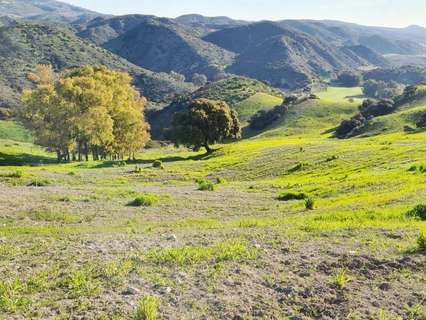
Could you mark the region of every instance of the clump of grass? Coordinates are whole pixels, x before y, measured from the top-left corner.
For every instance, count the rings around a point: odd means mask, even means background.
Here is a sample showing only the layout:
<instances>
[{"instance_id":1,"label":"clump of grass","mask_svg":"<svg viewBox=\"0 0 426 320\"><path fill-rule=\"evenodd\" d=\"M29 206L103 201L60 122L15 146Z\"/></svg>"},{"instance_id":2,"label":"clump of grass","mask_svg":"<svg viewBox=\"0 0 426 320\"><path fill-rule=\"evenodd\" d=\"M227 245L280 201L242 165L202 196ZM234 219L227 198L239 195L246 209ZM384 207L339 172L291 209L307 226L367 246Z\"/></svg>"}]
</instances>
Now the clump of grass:
<instances>
[{"instance_id":1,"label":"clump of grass","mask_svg":"<svg viewBox=\"0 0 426 320\"><path fill-rule=\"evenodd\" d=\"M122 285L125 281L127 275L129 274L133 267L133 262L130 260L125 260L121 261L115 261L107 263L102 266L102 275L111 285L116 286Z\"/></svg>"},{"instance_id":2,"label":"clump of grass","mask_svg":"<svg viewBox=\"0 0 426 320\"><path fill-rule=\"evenodd\" d=\"M67 223L69 224L78 222L81 220L78 216L74 215L67 211L63 209L45 208L35 209L28 211L27 215L31 220L38 221L50 222Z\"/></svg>"},{"instance_id":3,"label":"clump of grass","mask_svg":"<svg viewBox=\"0 0 426 320\"><path fill-rule=\"evenodd\" d=\"M3 174L0 176L7 178L21 178L23 176L23 172L18 170L15 171L6 173L7 174Z\"/></svg>"},{"instance_id":4,"label":"clump of grass","mask_svg":"<svg viewBox=\"0 0 426 320\"><path fill-rule=\"evenodd\" d=\"M19 309L29 307L31 303L29 299L25 297L26 286L24 282L23 282L17 277L7 280L0 280L0 311L9 312L14 312Z\"/></svg>"},{"instance_id":5,"label":"clump of grass","mask_svg":"<svg viewBox=\"0 0 426 320\"><path fill-rule=\"evenodd\" d=\"M421 232L417 239L417 243L418 251L426 253L426 232Z\"/></svg>"},{"instance_id":6,"label":"clump of grass","mask_svg":"<svg viewBox=\"0 0 426 320\"><path fill-rule=\"evenodd\" d=\"M304 200L308 198L308 197L306 194L302 193L288 192L284 192L286 193L282 193L278 196L278 200L283 201L300 200Z\"/></svg>"},{"instance_id":7,"label":"clump of grass","mask_svg":"<svg viewBox=\"0 0 426 320\"><path fill-rule=\"evenodd\" d=\"M350 278L347 274L347 270L344 268L337 270L333 276L333 283L341 290L345 289L347 284L350 280Z\"/></svg>"},{"instance_id":8,"label":"clump of grass","mask_svg":"<svg viewBox=\"0 0 426 320\"><path fill-rule=\"evenodd\" d=\"M415 218L424 221L426 221L426 204L420 204L416 206L411 210L406 213L406 216L410 218Z\"/></svg>"},{"instance_id":9,"label":"clump of grass","mask_svg":"<svg viewBox=\"0 0 426 320\"><path fill-rule=\"evenodd\" d=\"M143 257L149 262L158 265L167 265L185 267L203 263L212 262L212 261L217 263L229 261L243 261L253 259L257 256L257 251L253 248L249 247L245 241L238 239L235 239L217 243L209 247L201 246L186 246L174 248L169 248L158 250L152 250L146 253Z\"/></svg>"},{"instance_id":10,"label":"clump of grass","mask_svg":"<svg viewBox=\"0 0 426 320\"><path fill-rule=\"evenodd\" d=\"M49 180L45 179L37 179L32 181L26 186L31 187L45 187L51 185L51 182Z\"/></svg>"},{"instance_id":11,"label":"clump of grass","mask_svg":"<svg viewBox=\"0 0 426 320\"><path fill-rule=\"evenodd\" d=\"M142 167L141 167L137 165L136 165L134 170L133 173L138 173L136 174L141 173L142 173Z\"/></svg>"},{"instance_id":12,"label":"clump of grass","mask_svg":"<svg viewBox=\"0 0 426 320\"><path fill-rule=\"evenodd\" d=\"M155 204L159 201L159 197L157 195L153 194L146 193L137 197L127 205L137 207L143 207L141 206L147 207L151 206Z\"/></svg>"},{"instance_id":13,"label":"clump of grass","mask_svg":"<svg viewBox=\"0 0 426 320\"><path fill-rule=\"evenodd\" d=\"M68 171L68 176L76 176L76 173L73 171L69 172Z\"/></svg>"},{"instance_id":14,"label":"clump of grass","mask_svg":"<svg viewBox=\"0 0 426 320\"><path fill-rule=\"evenodd\" d=\"M326 162L331 162L336 160L340 158L339 157L335 155L331 156L326 159Z\"/></svg>"},{"instance_id":15,"label":"clump of grass","mask_svg":"<svg viewBox=\"0 0 426 320\"><path fill-rule=\"evenodd\" d=\"M164 169L163 164L161 160L155 160L152 165L155 169L156 168L163 169L163 167Z\"/></svg>"},{"instance_id":16,"label":"clump of grass","mask_svg":"<svg viewBox=\"0 0 426 320\"><path fill-rule=\"evenodd\" d=\"M0 242L0 259L6 259L15 256L17 252L16 247L8 244L1 244Z\"/></svg>"},{"instance_id":17,"label":"clump of grass","mask_svg":"<svg viewBox=\"0 0 426 320\"><path fill-rule=\"evenodd\" d=\"M61 286L65 287L72 295L77 297L80 296L92 296L98 293L100 289L100 285L99 281L94 278L92 274L92 268L83 268L81 269L75 270L70 273L65 277L61 283Z\"/></svg>"},{"instance_id":18,"label":"clump of grass","mask_svg":"<svg viewBox=\"0 0 426 320\"><path fill-rule=\"evenodd\" d=\"M288 173L292 173L304 170L304 169L307 165L308 164L304 162L300 162L298 163L293 167L289 169L288 168Z\"/></svg>"},{"instance_id":19,"label":"clump of grass","mask_svg":"<svg viewBox=\"0 0 426 320\"><path fill-rule=\"evenodd\" d=\"M314 208L315 203L313 199L311 198L307 198L305 201L305 208L308 210L313 210Z\"/></svg>"},{"instance_id":20,"label":"clump of grass","mask_svg":"<svg viewBox=\"0 0 426 320\"><path fill-rule=\"evenodd\" d=\"M145 295L139 302L136 311L135 320L157 320L158 318L158 312L160 304L160 302L159 298L154 296L149 295Z\"/></svg>"},{"instance_id":21,"label":"clump of grass","mask_svg":"<svg viewBox=\"0 0 426 320\"><path fill-rule=\"evenodd\" d=\"M212 182L205 180L199 180L197 181L198 185L198 190L203 191L214 191L215 187L215 186Z\"/></svg>"},{"instance_id":22,"label":"clump of grass","mask_svg":"<svg viewBox=\"0 0 426 320\"><path fill-rule=\"evenodd\" d=\"M226 179L225 179L221 177L217 177L216 180L216 184L222 184L226 183Z\"/></svg>"}]
</instances>

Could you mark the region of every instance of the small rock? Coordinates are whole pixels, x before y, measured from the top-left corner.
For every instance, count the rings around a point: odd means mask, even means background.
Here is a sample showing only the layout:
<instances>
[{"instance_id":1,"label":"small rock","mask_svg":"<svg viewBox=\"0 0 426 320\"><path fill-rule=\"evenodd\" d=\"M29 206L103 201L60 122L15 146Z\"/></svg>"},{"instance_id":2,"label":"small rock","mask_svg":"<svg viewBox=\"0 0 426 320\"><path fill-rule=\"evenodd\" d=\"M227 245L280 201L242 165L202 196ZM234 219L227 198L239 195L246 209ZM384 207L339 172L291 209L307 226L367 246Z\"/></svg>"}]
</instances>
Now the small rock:
<instances>
[{"instance_id":1,"label":"small rock","mask_svg":"<svg viewBox=\"0 0 426 320\"><path fill-rule=\"evenodd\" d=\"M172 291L173 290L169 287L165 287L161 289L160 292L162 294L170 294Z\"/></svg>"},{"instance_id":2,"label":"small rock","mask_svg":"<svg viewBox=\"0 0 426 320\"><path fill-rule=\"evenodd\" d=\"M168 242L169 241L177 241L177 239L176 235L173 234L167 237Z\"/></svg>"},{"instance_id":3,"label":"small rock","mask_svg":"<svg viewBox=\"0 0 426 320\"><path fill-rule=\"evenodd\" d=\"M385 291L389 291L391 288L390 284L388 283L383 283L379 285L379 289Z\"/></svg>"},{"instance_id":4,"label":"small rock","mask_svg":"<svg viewBox=\"0 0 426 320\"><path fill-rule=\"evenodd\" d=\"M138 289L134 287L129 287L125 290L124 290L122 294L125 295L136 295L140 294L141 291Z\"/></svg>"},{"instance_id":5,"label":"small rock","mask_svg":"<svg viewBox=\"0 0 426 320\"><path fill-rule=\"evenodd\" d=\"M229 286L234 286L234 282L232 280L228 279L224 280L224 285Z\"/></svg>"}]
</instances>

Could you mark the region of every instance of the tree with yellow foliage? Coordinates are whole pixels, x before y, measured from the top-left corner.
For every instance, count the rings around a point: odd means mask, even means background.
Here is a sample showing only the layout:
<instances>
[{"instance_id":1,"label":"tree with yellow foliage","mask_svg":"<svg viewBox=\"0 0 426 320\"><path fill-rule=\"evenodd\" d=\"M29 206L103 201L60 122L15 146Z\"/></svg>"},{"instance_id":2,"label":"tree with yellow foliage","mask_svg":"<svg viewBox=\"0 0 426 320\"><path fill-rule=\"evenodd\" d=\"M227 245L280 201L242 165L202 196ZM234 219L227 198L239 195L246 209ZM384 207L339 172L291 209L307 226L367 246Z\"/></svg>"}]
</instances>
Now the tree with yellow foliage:
<instances>
[{"instance_id":1,"label":"tree with yellow foliage","mask_svg":"<svg viewBox=\"0 0 426 320\"><path fill-rule=\"evenodd\" d=\"M23 93L22 106L19 111L20 119L27 128L33 131L38 143L57 153L58 161L83 160L88 160L90 152L94 160L106 159L108 155L114 159L122 159L126 156L133 158L136 151L141 150L149 139L149 127L144 118L144 108L146 101L131 85L131 78L127 73L114 71L102 66L85 66L65 73L59 80L45 81L47 77L39 77L43 79L34 90L27 90Z\"/></svg>"}]
</instances>

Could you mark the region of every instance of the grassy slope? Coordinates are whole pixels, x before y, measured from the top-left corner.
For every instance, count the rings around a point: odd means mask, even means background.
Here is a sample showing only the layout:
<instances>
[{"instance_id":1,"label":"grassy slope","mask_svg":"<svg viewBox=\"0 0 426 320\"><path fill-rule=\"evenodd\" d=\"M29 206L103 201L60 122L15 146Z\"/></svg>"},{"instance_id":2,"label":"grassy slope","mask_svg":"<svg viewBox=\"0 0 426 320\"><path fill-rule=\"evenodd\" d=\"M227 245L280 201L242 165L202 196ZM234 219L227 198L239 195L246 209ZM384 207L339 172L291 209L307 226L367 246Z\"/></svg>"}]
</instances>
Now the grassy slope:
<instances>
[{"instance_id":1,"label":"grassy slope","mask_svg":"<svg viewBox=\"0 0 426 320\"><path fill-rule=\"evenodd\" d=\"M0 139L8 140L12 140L22 142L31 142L33 141L30 133L27 131L21 126L12 121L8 121L0 120Z\"/></svg>"},{"instance_id":2,"label":"grassy slope","mask_svg":"<svg viewBox=\"0 0 426 320\"><path fill-rule=\"evenodd\" d=\"M115 315L130 319L136 310L126 302L137 303L138 296L122 296L120 292L130 285L141 288L142 293L161 296L161 313L163 317L198 318L207 315L213 318L225 318L238 311L244 318L253 315L239 304L254 306L268 318L281 318L295 315L310 316L332 311L332 318L357 316L361 319L375 319L377 314L410 317L409 304L419 312L424 312L425 256L413 253L420 230L426 231L426 222L407 218L403 213L426 198L426 182L424 173L409 171L410 166L424 164L426 133L406 134L400 131L372 137L338 141L323 133L357 110L357 104L346 101L345 97L359 94L359 89L331 89L321 94L322 100L294 111L292 121L281 124L263 135L235 143L219 146L220 150L206 158L201 154L169 148L151 150L141 154L138 164L143 169L141 174L132 173L135 164L115 168L113 163L94 162L19 168L24 173L21 178L0 178L4 191L0 195L0 237L7 237L7 241L0 243L7 277L2 283L8 283L17 278L25 284L32 283L43 269L51 273L33 291L18 289L0 302L0 313L47 316L65 298L68 306L60 311L62 315L83 314L90 317ZM315 199L315 211L305 211L303 201L281 202L276 200L277 193L286 191L303 192ZM140 192L156 193L161 201L150 208L125 207ZM228 181L212 193L196 191L195 178L215 179L220 176ZM304 298L296 293L284 300L274 290L282 285L307 293L307 289L322 293ZM31 151L31 145L7 146L2 142L0 151L14 158ZM345 267L350 277L342 290L333 290L334 273ZM370 267L376 260L386 265L403 257L412 264L399 268ZM50 180L50 186L38 189L25 187L31 180ZM25 264L30 258L34 268L16 272L15 264ZM387 292L379 290L377 286L384 281L389 282L392 288ZM241 283L243 295L228 285L229 281ZM163 160L164 170L151 168L155 159ZM29 299L31 308L15 304L22 297ZM2 167L0 174L13 172L17 167ZM164 287L171 287L171 295L160 294ZM179 241L171 243L166 237L175 234ZM176 278L176 270L184 271L184 278ZM332 302L343 294L347 297L342 302ZM350 264L360 258L363 267ZM309 270L309 277L298 275ZM28 205L17 198L30 200ZM183 303L176 307L176 298Z\"/></svg>"}]
</instances>

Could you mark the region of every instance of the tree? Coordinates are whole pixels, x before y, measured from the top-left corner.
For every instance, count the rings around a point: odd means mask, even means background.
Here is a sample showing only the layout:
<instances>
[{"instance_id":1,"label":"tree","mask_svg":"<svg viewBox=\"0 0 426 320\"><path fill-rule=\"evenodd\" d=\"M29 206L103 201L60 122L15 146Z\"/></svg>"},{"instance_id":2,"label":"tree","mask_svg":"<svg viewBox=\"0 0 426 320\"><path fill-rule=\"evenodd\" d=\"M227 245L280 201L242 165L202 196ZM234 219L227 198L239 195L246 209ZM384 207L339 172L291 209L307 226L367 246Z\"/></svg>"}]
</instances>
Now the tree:
<instances>
[{"instance_id":1,"label":"tree","mask_svg":"<svg viewBox=\"0 0 426 320\"><path fill-rule=\"evenodd\" d=\"M188 146L197 152L203 146L209 154L212 152L210 145L230 139L239 139L241 136L241 129L238 117L235 111L231 110L227 103L222 101L216 101L205 99L197 99L192 101L184 111L176 113L173 118L171 130L168 135L169 139L177 146L182 145Z\"/></svg>"},{"instance_id":2,"label":"tree","mask_svg":"<svg viewBox=\"0 0 426 320\"><path fill-rule=\"evenodd\" d=\"M131 85L131 77L126 73L113 71L103 67L95 67L88 66L68 71L60 80L52 82L39 84L35 90L26 90L23 94L21 107L18 114L25 127L33 131L37 143L57 153L58 161L82 160L83 156L87 161L91 152L94 160L104 159L109 155L115 159L123 159L125 155L134 158L134 153L142 148L149 139L148 126L144 118L144 106L146 101Z\"/></svg>"},{"instance_id":3,"label":"tree","mask_svg":"<svg viewBox=\"0 0 426 320\"><path fill-rule=\"evenodd\" d=\"M368 80L364 82L363 89L363 94L371 98L388 99L393 98L398 96L403 93L404 86L399 84L394 81L390 81L386 82L384 81Z\"/></svg>"},{"instance_id":4,"label":"tree","mask_svg":"<svg viewBox=\"0 0 426 320\"><path fill-rule=\"evenodd\" d=\"M197 86L200 87L201 87L205 86L208 80L206 76L202 74L195 73L192 78L192 83Z\"/></svg>"},{"instance_id":5,"label":"tree","mask_svg":"<svg viewBox=\"0 0 426 320\"><path fill-rule=\"evenodd\" d=\"M37 65L34 71L28 75L28 79L33 82L39 84L46 84L53 83L56 79L57 81L57 76L53 69L52 65L40 64L38 65Z\"/></svg>"},{"instance_id":6,"label":"tree","mask_svg":"<svg viewBox=\"0 0 426 320\"><path fill-rule=\"evenodd\" d=\"M337 80L338 83L344 86L351 87L355 87L360 85L361 81L361 76L358 74L346 71L339 73Z\"/></svg>"}]
</instances>

